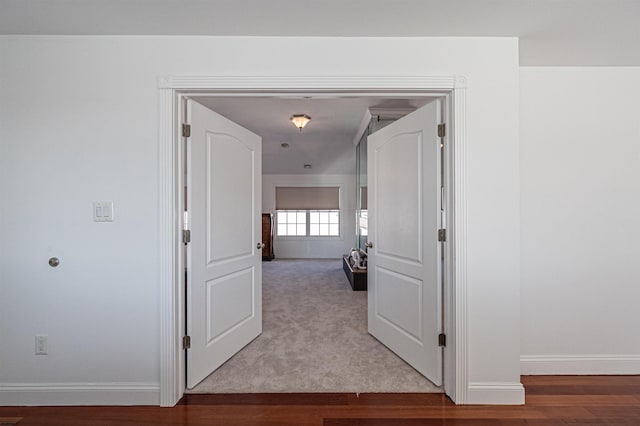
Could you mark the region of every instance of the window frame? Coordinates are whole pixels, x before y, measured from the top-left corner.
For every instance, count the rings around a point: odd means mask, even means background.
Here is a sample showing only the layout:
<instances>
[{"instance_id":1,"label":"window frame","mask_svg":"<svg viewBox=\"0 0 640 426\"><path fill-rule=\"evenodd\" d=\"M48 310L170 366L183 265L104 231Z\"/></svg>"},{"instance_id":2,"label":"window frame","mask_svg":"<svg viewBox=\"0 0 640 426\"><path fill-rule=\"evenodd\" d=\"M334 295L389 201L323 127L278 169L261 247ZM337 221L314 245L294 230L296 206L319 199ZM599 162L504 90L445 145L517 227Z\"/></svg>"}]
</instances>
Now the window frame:
<instances>
[{"instance_id":1,"label":"window frame","mask_svg":"<svg viewBox=\"0 0 640 426\"><path fill-rule=\"evenodd\" d=\"M275 236L280 237L304 237L308 236L309 225L308 221L309 217L308 211L299 209L300 210L276 210L275 219L275 229L276 231ZM287 220L284 225L287 227L287 233L288 231L288 227L292 225L296 227L296 235L287 234L279 234L280 221L279 219L280 213L284 213L287 217ZM298 234L297 229L302 223L297 221L297 217L300 213L304 213L304 217L305 219L304 224L305 234ZM296 222L291 224L288 220L289 215L293 213L296 215Z\"/></svg>"},{"instance_id":2,"label":"window frame","mask_svg":"<svg viewBox=\"0 0 640 426\"><path fill-rule=\"evenodd\" d=\"M323 239L332 239L330 240L342 239L342 218L341 209L322 210L315 209L311 210L275 210L275 238L294 239L312 239L316 240ZM338 235L311 235L311 212L337 212L338 216ZM295 212L305 212L305 235L283 235L278 233L279 223L278 212ZM329 221L328 225L330 225Z\"/></svg>"}]
</instances>

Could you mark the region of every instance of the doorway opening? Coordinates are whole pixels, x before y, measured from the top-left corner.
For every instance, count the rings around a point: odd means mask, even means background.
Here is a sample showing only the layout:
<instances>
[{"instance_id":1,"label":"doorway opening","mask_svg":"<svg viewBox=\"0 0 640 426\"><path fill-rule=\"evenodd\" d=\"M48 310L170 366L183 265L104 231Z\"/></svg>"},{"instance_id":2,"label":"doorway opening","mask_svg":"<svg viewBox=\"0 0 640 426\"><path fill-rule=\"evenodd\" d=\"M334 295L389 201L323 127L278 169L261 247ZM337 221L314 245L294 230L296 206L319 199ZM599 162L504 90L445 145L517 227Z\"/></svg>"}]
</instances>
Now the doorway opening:
<instances>
[{"instance_id":1,"label":"doorway opening","mask_svg":"<svg viewBox=\"0 0 640 426\"><path fill-rule=\"evenodd\" d=\"M403 96L438 96L446 98L443 116L455 131L447 136L446 142L450 147L443 160L450 166L444 179L451 184L444 196L451 208L464 189L461 168L465 144L459 145L460 153L456 153L456 141L464 142L464 87L455 85L459 78L438 76L431 78L401 78L394 80L403 84L390 83L389 79L368 79L366 84L357 90L345 90L354 79L334 77L311 82L308 78L292 79L286 82L263 83L272 90L256 90L261 86L260 79L250 78L229 81L223 78L177 77L161 80L160 100L161 106L161 179L168 184L164 189L174 188L174 194L179 194L184 176L177 172L183 159L175 144L180 138L177 117L181 116L180 102L183 97L196 95L239 96L258 95L295 96L332 95L373 96L382 95ZM448 254L455 254L455 266L452 261L443 272L448 285L443 296L444 303L447 307L444 328L448 333L449 343L444 350L444 362L446 370L444 377L445 392L457 402L464 402L464 391L466 387L466 355L463 347L466 342L466 325L464 321L464 303L464 280L465 260L463 251L456 252L464 238L464 205L457 209L452 208L448 213L447 224L457 224L446 249ZM166 239L161 242L162 267L162 281L161 318L163 326L161 336L162 371L161 378L161 405L172 405L184 392L184 355L178 343L183 333L183 301L178 284L181 275L170 271L181 271L184 265L183 260L178 254L180 242L172 237L173 243ZM171 235L178 235L181 212L181 199L174 195L169 197L170 191L163 191L162 205L171 200L172 208L167 209L162 217L163 224L172 229Z\"/></svg>"},{"instance_id":2,"label":"doorway opening","mask_svg":"<svg viewBox=\"0 0 640 426\"><path fill-rule=\"evenodd\" d=\"M192 392L437 392L442 382L443 321L444 253L436 232L444 227L443 172L444 135L437 134L442 122L442 97L430 96L399 98L395 96L307 96L303 98L192 96L184 101L188 131L184 136L186 222L190 223L193 241L185 244L187 264L186 299L186 334L193 344L187 351L187 388ZM297 293L298 304L317 314L288 318L287 327L262 316L263 306L267 314L278 305L282 321L295 306L270 297L277 291L270 281L263 288L259 268L246 269L257 253L239 248L239 241L246 240L245 248L256 244L249 231L254 225L259 179L247 179L261 170L265 180L262 211L276 215L276 249L288 258L319 256L308 253L324 253L324 257L340 259L354 247L371 254L372 271L368 304L353 300L364 308L364 317L353 307L343 307L354 319L336 323L339 299L323 305L322 290ZM370 182L373 203L371 215L377 245L363 240L367 215L366 151L361 148L369 140L373 145ZM316 122L299 132L287 122L298 110L311 114ZM297 264L310 281L318 280L309 262ZM305 245L308 251L292 255L291 246ZM296 279L280 275L279 281L286 286ZM354 325L361 333L345 339ZM332 180L342 183L338 186L318 186ZM353 224L354 207L358 207L358 225ZM334 332L334 339L317 338ZM292 286L288 293L296 293L300 286ZM271 189L275 186L275 212ZM364 131L360 123L370 119ZM332 270L342 270L337 261ZM261 137L262 150L255 147ZM273 357L283 349L287 354Z\"/></svg>"}]
</instances>

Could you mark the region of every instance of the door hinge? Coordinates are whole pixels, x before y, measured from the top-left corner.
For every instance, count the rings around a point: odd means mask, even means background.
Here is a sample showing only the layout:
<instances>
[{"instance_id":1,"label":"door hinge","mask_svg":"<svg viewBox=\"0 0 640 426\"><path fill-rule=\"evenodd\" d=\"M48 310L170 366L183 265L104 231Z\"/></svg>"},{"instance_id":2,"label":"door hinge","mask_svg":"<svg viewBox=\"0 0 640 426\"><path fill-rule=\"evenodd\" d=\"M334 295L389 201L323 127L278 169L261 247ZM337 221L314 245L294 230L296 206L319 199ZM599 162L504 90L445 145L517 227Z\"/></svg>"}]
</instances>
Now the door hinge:
<instances>
[{"instance_id":1,"label":"door hinge","mask_svg":"<svg viewBox=\"0 0 640 426\"><path fill-rule=\"evenodd\" d=\"M443 138L445 137L445 129L446 127L444 123L438 125L437 128L438 137Z\"/></svg>"},{"instance_id":2,"label":"door hinge","mask_svg":"<svg viewBox=\"0 0 640 426\"><path fill-rule=\"evenodd\" d=\"M182 136L187 138L191 136L191 125L189 124L182 124Z\"/></svg>"},{"instance_id":3,"label":"door hinge","mask_svg":"<svg viewBox=\"0 0 640 426\"><path fill-rule=\"evenodd\" d=\"M441 347L446 347L446 336L444 333L440 333L438 337L438 345Z\"/></svg>"},{"instance_id":4,"label":"door hinge","mask_svg":"<svg viewBox=\"0 0 640 426\"><path fill-rule=\"evenodd\" d=\"M441 242L445 242L446 240L446 229L439 229L438 232L438 241Z\"/></svg>"},{"instance_id":5,"label":"door hinge","mask_svg":"<svg viewBox=\"0 0 640 426\"><path fill-rule=\"evenodd\" d=\"M183 349L190 349L191 347L191 337L187 335L185 335L184 337L183 335L182 343Z\"/></svg>"},{"instance_id":6,"label":"door hinge","mask_svg":"<svg viewBox=\"0 0 640 426\"><path fill-rule=\"evenodd\" d=\"M182 240L184 244L190 243L191 239L191 237L190 230L183 230Z\"/></svg>"}]
</instances>

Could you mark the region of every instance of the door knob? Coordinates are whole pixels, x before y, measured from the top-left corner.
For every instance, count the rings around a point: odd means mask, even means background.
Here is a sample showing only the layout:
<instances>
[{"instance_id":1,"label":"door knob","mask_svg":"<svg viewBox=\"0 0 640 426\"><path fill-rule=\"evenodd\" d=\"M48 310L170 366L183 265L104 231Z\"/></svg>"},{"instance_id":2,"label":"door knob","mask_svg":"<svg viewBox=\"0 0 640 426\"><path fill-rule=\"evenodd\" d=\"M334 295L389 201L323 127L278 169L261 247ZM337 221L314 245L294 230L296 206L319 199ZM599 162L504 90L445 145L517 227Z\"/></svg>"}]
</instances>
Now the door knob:
<instances>
[{"instance_id":1,"label":"door knob","mask_svg":"<svg viewBox=\"0 0 640 426\"><path fill-rule=\"evenodd\" d=\"M373 242L367 242L365 246L368 248L372 248L373 246Z\"/></svg>"},{"instance_id":2,"label":"door knob","mask_svg":"<svg viewBox=\"0 0 640 426\"><path fill-rule=\"evenodd\" d=\"M260 243L257 243L257 249L260 250L264 248L264 244L262 242L258 242Z\"/></svg>"}]
</instances>

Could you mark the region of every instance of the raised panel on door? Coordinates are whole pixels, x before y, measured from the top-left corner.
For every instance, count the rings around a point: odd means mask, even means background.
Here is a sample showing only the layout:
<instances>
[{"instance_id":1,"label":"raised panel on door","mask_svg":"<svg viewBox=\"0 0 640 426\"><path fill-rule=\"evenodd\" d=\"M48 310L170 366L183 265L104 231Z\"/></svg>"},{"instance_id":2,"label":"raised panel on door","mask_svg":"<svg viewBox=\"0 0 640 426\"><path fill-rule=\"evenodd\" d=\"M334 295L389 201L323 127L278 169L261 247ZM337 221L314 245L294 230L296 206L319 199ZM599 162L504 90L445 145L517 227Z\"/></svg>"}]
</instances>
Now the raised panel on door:
<instances>
[{"instance_id":1,"label":"raised panel on door","mask_svg":"<svg viewBox=\"0 0 640 426\"><path fill-rule=\"evenodd\" d=\"M254 240L253 219L255 208L254 191L255 169L255 151L235 136L224 133L206 132L207 186L205 190L207 215L207 259L209 264L224 261L228 261L241 257L254 255L254 248L252 244ZM250 224L250 226L239 226L235 224ZM229 190L223 190L224 186L229 186Z\"/></svg>"},{"instance_id":2,"label":"raised panel on door","mask_svg":"<svg viewBox=\"0 0 640 426\"><path fill-rule=\"evenodd\" d=\"M370 247L368 262L368 325L370 333L438 386L442 380L442 351L438 344L438 335L441 330L441 248L436 235L440 224L440 151L437 133L440 111L439 100L434 101L369 136L368 143L368 218Z\"/></svg>"},{"instance_id":3,"label":"raised panel on door","mask_svg":"<svg viewBox=\"0 0 640 426\"><path fill-rule=\"evenodd\" d=\"M422 298L423 282L411 276L398 273L376 265L375 272L377 285L376 289L377 293L375 311L378 318L384 321L407 337L422 345L423 327Z\"/></svg>"},{"instance_id":4,"label":"raised panel on door","mask_svg":"<svg viewBox=\"0 0 640 426\"><path fill-rule=\"evenodd\" d=\"M192 388L262 332L261 251L257 245L261 240L261 138L194 101L190 99L187 104L188 119L191 125L191 135L188 141L187 167L188 205L191 233L191 240L187 252L187 332L191 339L191 347L187 352L187 385Z\"/></svg>"},{"instance_id":5,"label":"raised panel on door","mask_svg":"<svg viewBox=\"0 0 640 426\"><path fill-rule=\"evenodd\" d=\"M254 304L255 286L255 268L248 268L244 270L206 281L206 342L207 346L214 344L236 328L255 317Z\"/></svg>"},{"instance_id":6,"label":"raised panel on door","mask_svg":"<svg viewBox=\"0 0 640 426\"><path fill-rule=\"evenodd\" d=\"M397 133L375 148L376 167L375 172L375 181L377 196L374 208L378 224L385 224L376 229L377 254L420 264L422 262L422 132Z\"/></svg>"}]
</instances>

